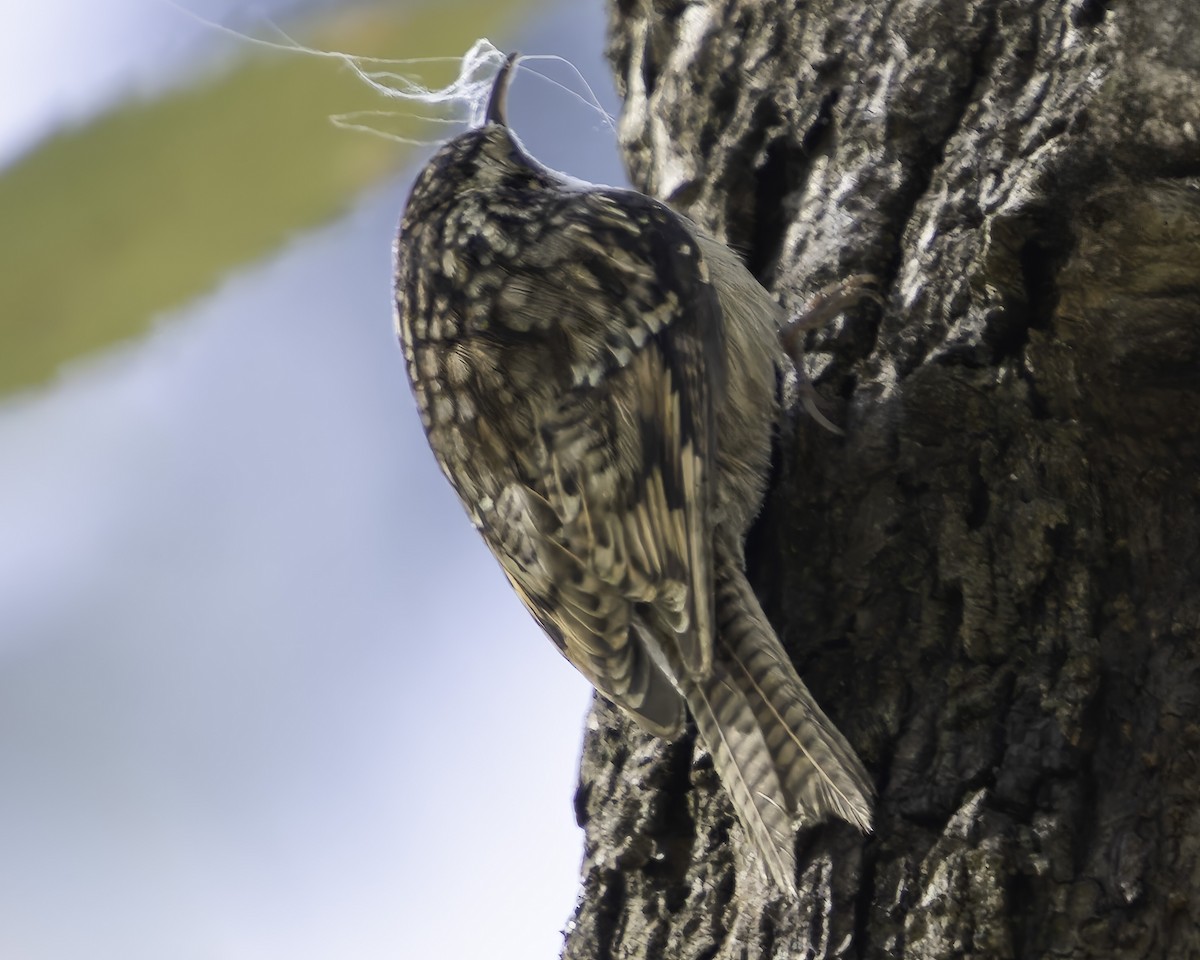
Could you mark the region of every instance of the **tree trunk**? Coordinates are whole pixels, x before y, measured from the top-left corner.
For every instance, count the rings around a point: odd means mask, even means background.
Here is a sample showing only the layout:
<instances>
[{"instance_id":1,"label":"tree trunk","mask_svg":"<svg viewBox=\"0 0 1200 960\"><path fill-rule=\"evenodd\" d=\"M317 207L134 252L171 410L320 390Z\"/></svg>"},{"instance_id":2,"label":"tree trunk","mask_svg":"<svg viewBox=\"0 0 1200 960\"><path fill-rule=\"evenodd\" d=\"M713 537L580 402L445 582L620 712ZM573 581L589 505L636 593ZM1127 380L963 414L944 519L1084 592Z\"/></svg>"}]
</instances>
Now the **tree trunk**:
<instances>
[{"instance_id":1,"label":"tree trunk","mask_svg":"<svg viewBox=\"0 0 1200 960\"><path fill-rule=\"evenodd\" d=\"M875 833L865 838L843 823L807 826L798 836L800 900L793 903L737 861L747 843L704 753L689 736L670 744L645 737L600 701L590 717L576 807L587 837L581 902L567 934L566 959L772 957L1200 957L1200 4L1187 0L1110 4L1102 0L697 0L616 0L610 51L626 101L621 133L635 182L743 251L752 270L792 308L836 278L874 273L884 302L862 304L810 339L809 366L825 412L847 430L839 439L800 415L782 429L776 481L747 553L755 585L807 685L863 758L879 788Z\"/></svg>"}]
</instances>

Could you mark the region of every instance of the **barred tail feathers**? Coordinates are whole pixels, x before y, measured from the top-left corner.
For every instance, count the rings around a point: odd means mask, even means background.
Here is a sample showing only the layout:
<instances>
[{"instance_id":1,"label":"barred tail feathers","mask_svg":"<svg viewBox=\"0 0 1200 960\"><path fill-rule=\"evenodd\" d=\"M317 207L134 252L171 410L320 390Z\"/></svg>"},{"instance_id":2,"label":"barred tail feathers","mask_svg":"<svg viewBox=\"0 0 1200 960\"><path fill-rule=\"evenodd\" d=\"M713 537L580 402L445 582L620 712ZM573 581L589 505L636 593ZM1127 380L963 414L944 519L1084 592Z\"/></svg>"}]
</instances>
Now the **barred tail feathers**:
<instances>
[{"instance_id":1,"label":"barred tail feathers","mask_svg":"<svg viewBox=\"0 0 1200 960\"><path fill-rule=\"evenodd\" d=\"M871 827L873 785L852 747L818 706L792 666L739 567L725 562L716 569L716 639L712 673L707 679L689 678L683 682L684 692L702 738L743 825L757 849L769 877L784 890L795 892L794 818L819 820L833 814L868 832Z\"/></svg>"},{"instance_id":2,"label":"barred tail feathers","mask_svg":"<svg viewBox=\"0 0 1200 960\"><path fill-rule=\"evenodd\" d=\"M714 661L712 674L707 680L687 682L685 693L701 737L712 756L715 769L731 800L741 822L761 856L768 875L781 888L795 894L795 860L791 814L784 789L756 712L741 687L726 672L723 664Z\"/></svg>"},{"instance_id":3,"label":"barred tail feathers","mask_svg":"<svg viewBox=\"0 0 1200 960\"><path fill-rule=\"evenodd\" d=\"M871 828L873 785L852 747L819 707L793 668L740 568L728 562L721 565L717 578L718 660L743 695L755 717L793 814L818 820L832 813L867 833Z\"/></svg>"}]
</instances>

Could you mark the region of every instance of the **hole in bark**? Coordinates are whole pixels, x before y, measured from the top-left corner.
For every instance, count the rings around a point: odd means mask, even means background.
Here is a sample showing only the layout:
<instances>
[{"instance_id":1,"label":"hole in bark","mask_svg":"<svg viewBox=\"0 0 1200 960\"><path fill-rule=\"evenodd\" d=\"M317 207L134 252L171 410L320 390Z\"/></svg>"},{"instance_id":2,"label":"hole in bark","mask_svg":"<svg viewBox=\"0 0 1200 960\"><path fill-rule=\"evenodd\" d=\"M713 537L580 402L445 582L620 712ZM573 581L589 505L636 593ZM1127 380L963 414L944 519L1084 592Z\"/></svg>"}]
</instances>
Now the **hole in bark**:
<instances>
[{"instance_id":1,"label":"hole in bark","mask_svg":"<svg viewBox=\"0 0 1200 960\"><path fill-rule=\"evenodd\" d=\"M1049 329L1058 300L1056 280L1059 268L1065 256L1065 246L1046 237L1036 236L1025 243L1021 250L1019 259L1026 295L1029 326L1041 330ZM1022 328L1013 332L1009 339L1013 341L1007 351L1003 349L1004 343L996 343L996 350L1002 355L1010 354L1024 345L1027 338L1027 330Z\"/></svg>"},{"instance_id":2,"label":"hole in bark","mask_svg":"<svg viewBox=\"0 0 1200 960\"><path fill-rule=\"evenodd\" d=\"M1002 320L989 323L983 337L991 352L991 361L997 365L1008 358L1020 355L1028 343L1030 329L1051 330L1059 299L1058 274L1073 244L1069 233L1042 218L1026 226L1030 233L1020 248L1017 258L1025 297L1017 299L1002 314Z\"/></svg>"},{"instance_id":3,"label":"hole in bark","mask_svg":"<svg viewBox=\"0 0 1200 960\"><path fill-rule=\"evenodd\" d=\"M1105 20L1108 10L1108 0L1082 0L1074 9L1071 15L1073 24L1077 27L1084 28L1099 26Z\"/></svg>"}]
</instances>

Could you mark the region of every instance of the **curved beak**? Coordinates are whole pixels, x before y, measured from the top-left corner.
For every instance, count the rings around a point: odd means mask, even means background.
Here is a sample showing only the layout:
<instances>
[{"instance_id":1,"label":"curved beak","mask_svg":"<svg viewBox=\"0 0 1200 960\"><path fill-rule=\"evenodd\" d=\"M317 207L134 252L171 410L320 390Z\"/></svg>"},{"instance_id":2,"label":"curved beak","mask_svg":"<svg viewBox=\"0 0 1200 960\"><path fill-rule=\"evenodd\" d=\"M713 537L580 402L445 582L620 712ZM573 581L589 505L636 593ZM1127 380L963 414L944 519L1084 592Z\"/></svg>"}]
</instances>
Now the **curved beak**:
<instances>
[{"instance_id":1,"label":"curved beak","mask_svg":"<svg viewBox=\"0 0 1200 960\"><path fill-rule=\"evenodd\" d=\"M495 77L485 116L485 123L495 123L503 126L507 126L505 111L508 88L511 78L512 70L520 55L516 51L508 56Z\"/></svg>"}]
</instances>

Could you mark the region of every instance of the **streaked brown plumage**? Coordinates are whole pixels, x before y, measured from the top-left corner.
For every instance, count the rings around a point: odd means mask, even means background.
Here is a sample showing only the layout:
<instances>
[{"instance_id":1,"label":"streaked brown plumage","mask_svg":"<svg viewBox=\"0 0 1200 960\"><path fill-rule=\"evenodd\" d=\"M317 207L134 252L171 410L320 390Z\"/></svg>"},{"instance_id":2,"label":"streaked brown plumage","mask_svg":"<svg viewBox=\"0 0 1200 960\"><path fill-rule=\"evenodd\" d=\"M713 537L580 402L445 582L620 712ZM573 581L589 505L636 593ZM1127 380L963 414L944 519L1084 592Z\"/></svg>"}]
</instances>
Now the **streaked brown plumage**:
<instances>
[{"instance_id":1,"label":"streaked brown plumage","mask_svg":"<svg viewBox=\"0 0 1200 960\"><path fill-rule=\"evenodd\" d=\"M417 177L404 214L397 249L397 325L422 419L438 462L521 599L567 658L603 693L647 729L663 737L678 733L689 707L728 793L771 878L794 890L793 818L834 815L869 830L871 783L853 751L801 683L743 576L744 536L762 502L777 411L777 385L789 363L779 343L783 312L730 251L665 206L639 193L570 182L529 158L503 122L503 100L514 57L498 75L486 122L444 145Z\"/></svg>"}]
</instances>

